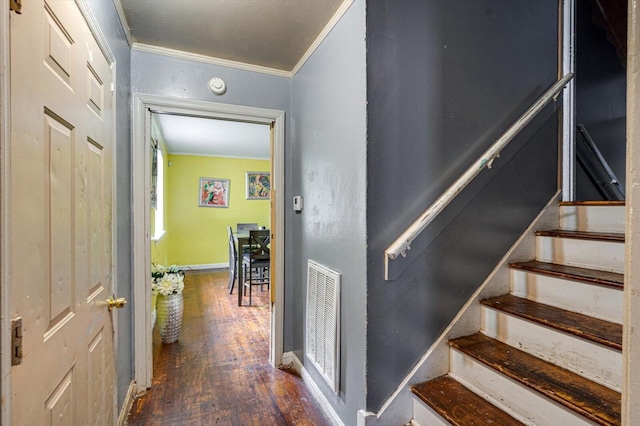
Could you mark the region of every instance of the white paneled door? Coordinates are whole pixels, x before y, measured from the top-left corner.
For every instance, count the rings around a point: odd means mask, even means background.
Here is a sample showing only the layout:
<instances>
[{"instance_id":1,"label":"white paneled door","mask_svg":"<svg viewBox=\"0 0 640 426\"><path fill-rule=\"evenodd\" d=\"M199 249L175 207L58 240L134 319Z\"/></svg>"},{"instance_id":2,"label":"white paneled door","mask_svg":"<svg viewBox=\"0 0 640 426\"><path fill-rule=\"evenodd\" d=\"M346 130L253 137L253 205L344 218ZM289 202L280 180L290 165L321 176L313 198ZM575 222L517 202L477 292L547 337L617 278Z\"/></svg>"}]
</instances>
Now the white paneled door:
<instances>
[{"instance_id":1,"label":"white paneled door","mask_svg":"<svg viewBox=\"0 0 640 426\"><path fill-rule=\"evenodd\" d=\"M14 425L114 425L115 363L113 313L108 310L107 301L112 294L112 144L113 114L110 65L98 46L75 2L71 0L23 0L22 14L11 14L11 122L10 163L10 291L11 319L22 318L22 362L11 369L11 418Z\"/></svg>"}]
</instances>

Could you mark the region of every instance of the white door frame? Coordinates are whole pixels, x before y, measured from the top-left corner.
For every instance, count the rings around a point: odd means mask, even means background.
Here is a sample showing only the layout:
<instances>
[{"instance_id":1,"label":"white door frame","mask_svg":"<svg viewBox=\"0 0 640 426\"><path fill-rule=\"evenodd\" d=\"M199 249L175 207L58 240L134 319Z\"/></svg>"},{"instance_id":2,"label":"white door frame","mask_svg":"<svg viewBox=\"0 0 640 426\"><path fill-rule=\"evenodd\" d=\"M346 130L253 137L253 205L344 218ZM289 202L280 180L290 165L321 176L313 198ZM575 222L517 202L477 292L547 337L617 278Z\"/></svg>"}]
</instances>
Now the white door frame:
<instances>
[{"instance_id":1,"label":"white door frame","mask_svg":"<svg viewBox=\"0 0 640 426\"><path fill-rule=\"evenodd\" d=\"M10 36L9 19L10 11L5 3L0 8L0 225L0 349L0 385L1 399L6 402L0 405L0 425L11 425L11 351L5 349L11 346L11 340L9 331L11 322L9 317L11 292L9 268L9 256L8 249L10 241L8 208L10 181L9 182L10 170L9 166L10 162L9 144L10 136Z\"/></svg>"},{"instance_id":2,"label":"white door frame","mask_svg":"<svg viewBox=\"0 0 640 426\"><path fill-rule=\"evenodd\" d=\"M268 124L274 122L274 150L271 154L273 163L272 189L283 195L276 198L275 214L276 218L275 234L279 240L276 246L276 276L275 285L276 297L271 309L270 362L277 367L282 364L283 345L284 255L284 161L285 120L283 111L201 101L134 93L132 97L132 127L133 131L132 144L132 189L133 253L132 266L134 308L134 359L136 392L142 392L151 387L152 371L151 297L150 244L150 202L149 195L151 170L148 137L149 115L152 111Z\"/></svg>"},{"instance_id":3,"label":"white door frame","mask_svg":"<svg viewBox=\"0 0 640 426\"><path fill-rule=\"evenodd\" d=\"M562 124L561 171L560 183L562 191L562 201L575 201L575 135L576 131L575 114L576 109L575 98L575 76L567 85L562 95ZM560 59L561 60L559 78L569 73L575 73L575 0L560 0L560 16L559 23L561 32L560 37L561 46Z\"/></svg>"},{"instance_id":4,"label":"white door frame","mask_svg":"<svg viewBox=\"0 0 640 426\"><path fill-rule=\"evenodd\" d=\"M640 366L637 362L640 350L640 224L638 220L640 213L640 189L637 184L640 180L640 151L638 143L640 135L640 83L637 78L640 67L640 40L640 0L628 0L627 84L627 112L626 206L624 305L623 344L622 426L633 426L640 417Z\"/></svg>"}]
</instances>

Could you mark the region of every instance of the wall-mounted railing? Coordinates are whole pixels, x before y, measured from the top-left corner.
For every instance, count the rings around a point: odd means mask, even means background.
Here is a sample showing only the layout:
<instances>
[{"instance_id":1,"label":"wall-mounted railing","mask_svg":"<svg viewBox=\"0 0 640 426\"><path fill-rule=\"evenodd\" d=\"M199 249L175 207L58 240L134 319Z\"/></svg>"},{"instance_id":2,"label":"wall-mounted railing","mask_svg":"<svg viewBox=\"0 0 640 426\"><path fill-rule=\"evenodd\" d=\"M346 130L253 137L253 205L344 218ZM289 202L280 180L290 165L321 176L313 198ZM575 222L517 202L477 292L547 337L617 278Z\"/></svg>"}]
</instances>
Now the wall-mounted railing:
<instances>
[{"instance_id":1,"label":"wall-mounted railing","mask_svg":"<svg viewBox=\"0 0 640 426\"><path fill-rule=\"evenodd\" d=\"M604 200L625 200L625 195L620 185L617 177L600 151L595 142L583 124L578 124L577 127L580 138L576 138L576 155L579 163L597 190Z\"/></svg>"},{"instance_id":2,"label":"wall-mounted railing","mask_svg":"<svg viewBox=\"0 0 640 426\"><path fill-rule=\"evenodd\" d=\"M385 250L385 280L389 280L389 262L399 256L406 256L406 251L410 249L411 243L451 202L485 167L491 168L495 159L499 157L500 153L514 138L551 100L555 100L558 95L573 77L573 73L568 73L554 84L537 100L531 106L523 115L519 117L473 165L459 178L414 222Z\"/></svg>"}]
</instances>

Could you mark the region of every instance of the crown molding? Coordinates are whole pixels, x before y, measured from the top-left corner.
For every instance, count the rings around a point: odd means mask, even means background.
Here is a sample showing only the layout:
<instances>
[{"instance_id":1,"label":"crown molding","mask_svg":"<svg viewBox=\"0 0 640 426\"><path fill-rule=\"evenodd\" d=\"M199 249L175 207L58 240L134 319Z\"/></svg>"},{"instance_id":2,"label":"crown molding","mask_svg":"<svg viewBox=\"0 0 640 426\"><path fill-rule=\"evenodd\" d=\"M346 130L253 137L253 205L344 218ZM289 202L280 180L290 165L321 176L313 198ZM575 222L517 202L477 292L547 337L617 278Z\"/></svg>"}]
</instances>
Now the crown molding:
<instances>
[{"instance_id":1,"label":"crown molding","mask_svg":"<svg viewBox=\"0 0 640 426\"><path fill-rule=\"evenodd\" d=\"M302 67L320 45L343 16L355 0L344 0L334 15L321 32L312 44L291 71L291 76L295 76L296 74Z\"/></svg>"},{"instance_id":2,"label":"crown molding","mask_svg":"<svg viewBox=\"0 0 640 426\"><path fill-rule=\"evenodd\" d=\"M88 0L75 0L77 7L84 18L95 40L109 64L111 67L115 62L115 57L103 32L96 18L88 4Z\"/></svg>"},{"instance_id":3,"label":"crown molding","mask_svg":"<svg viewBox=\"0 0 640 426\"><path fill-rule=\"evenodd\" d=\"M113 0L114 5L122 27L129 47L131 48L133 44L133 40L130 28L127 21L122 4L122 0Z\"/></svg>"},{"instance_id":4,"label":"crown molding","mask_svg":"<svg viewBox=\"0 0 640 426\"><path fill-rule=\"evenodd\" d=\"M139 43L134 42L132 46L132 50L172 57L180 59L188 60L221 66L239 69L282 77L291 78L292 72L272 68L218 58L198 54L177 50Z\"/></svg>"}]
</instances>

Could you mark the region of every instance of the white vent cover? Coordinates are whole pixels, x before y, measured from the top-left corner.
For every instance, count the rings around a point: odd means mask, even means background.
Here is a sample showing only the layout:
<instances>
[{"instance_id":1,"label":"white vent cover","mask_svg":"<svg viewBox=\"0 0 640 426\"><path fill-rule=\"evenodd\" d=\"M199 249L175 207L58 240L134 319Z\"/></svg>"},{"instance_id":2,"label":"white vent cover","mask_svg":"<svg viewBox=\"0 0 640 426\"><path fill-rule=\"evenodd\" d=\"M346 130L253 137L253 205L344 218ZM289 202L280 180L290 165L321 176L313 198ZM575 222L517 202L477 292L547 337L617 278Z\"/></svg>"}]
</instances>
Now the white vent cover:
<instances>
[{"instance_id":1,"label":"white vent cover","mask_svg":"<svg viewBox=\"0 0 640 426\"><path fill-rule=\"evenodd\" d=\"M339 389L340 353L340 273L309 260L308 262L307 281L306 330L306 353L307 357L323 376L333 391L337 394Z\"/></svg>"}]
</instances>

